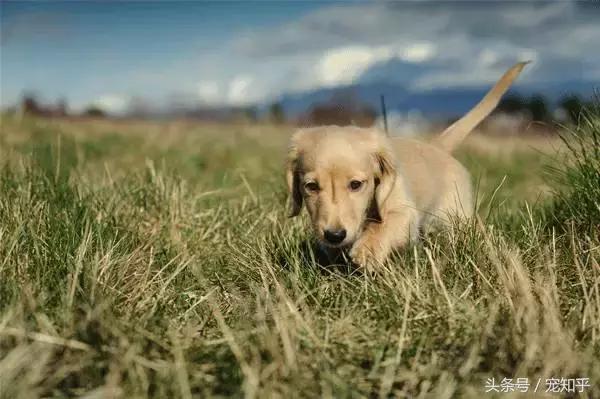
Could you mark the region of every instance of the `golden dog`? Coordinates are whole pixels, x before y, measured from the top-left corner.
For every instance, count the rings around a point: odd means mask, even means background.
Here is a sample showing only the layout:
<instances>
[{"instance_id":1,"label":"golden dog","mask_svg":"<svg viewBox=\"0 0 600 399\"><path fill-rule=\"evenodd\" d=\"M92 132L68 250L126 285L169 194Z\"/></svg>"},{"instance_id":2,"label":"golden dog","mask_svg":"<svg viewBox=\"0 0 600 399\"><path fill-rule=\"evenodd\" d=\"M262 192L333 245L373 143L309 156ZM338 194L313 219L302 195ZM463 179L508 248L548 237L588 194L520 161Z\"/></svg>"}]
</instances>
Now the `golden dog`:
<instances>
[{"instance_id":1,"label":"golden dog","mask_svg":"<svg viewBox=\"0 0 600 399\"><path fill-rule=\"evenodd\" d=\"M369 266L383 262L393 249L403 247L420 233L436 226L448 224L452 215L464 217L471 215L474 209L472 189L469 172L450 154L466 137L494 108L527 63L523 61L510 68L474 108L429 143L405 138L390 138L375 129L352 127L326 126L299 130L292 135L287 165L287 180L292 205L291 216L298 216L304 202L319 242L327 248L348 248L352 261L360 266Z\"/></svg>"}]
</instances>

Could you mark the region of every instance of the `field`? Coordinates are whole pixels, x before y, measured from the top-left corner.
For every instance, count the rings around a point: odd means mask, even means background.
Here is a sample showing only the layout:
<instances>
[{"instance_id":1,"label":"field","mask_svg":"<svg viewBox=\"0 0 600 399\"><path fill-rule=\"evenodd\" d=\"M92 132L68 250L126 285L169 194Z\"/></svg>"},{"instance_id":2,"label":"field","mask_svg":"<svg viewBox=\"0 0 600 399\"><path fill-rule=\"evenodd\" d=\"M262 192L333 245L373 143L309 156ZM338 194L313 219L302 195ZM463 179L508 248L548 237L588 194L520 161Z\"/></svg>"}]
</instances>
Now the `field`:
<instances>
[{"instance_id":1,"label":"field","mask_svg":"<svg viewBox=\"0 0 600 399\"><path fill-rule=\"evenodd\" d=\"M0 145L0 398L74 397L98 398L235 397L263 398L324 397L563 397L565 393L547 393L546 378L588 378L590 386L571 397L600 397L600 158L598 151L600 117L591 115L580 122L579 136L564 132L568 145L558 138L492 138L474 135L458 154L472 172L478 189L478 217L432 236L397 254L373 276L344 268L322 268L313 260L306 218L286 218L286 194L282 166L291 127L241 124L220 125L185 122L129 122L21 119L4 115L1 120ZM503 379L528 379L528 394L487 392L492 378L498 386Z\"/></svg>"}]
</instances>

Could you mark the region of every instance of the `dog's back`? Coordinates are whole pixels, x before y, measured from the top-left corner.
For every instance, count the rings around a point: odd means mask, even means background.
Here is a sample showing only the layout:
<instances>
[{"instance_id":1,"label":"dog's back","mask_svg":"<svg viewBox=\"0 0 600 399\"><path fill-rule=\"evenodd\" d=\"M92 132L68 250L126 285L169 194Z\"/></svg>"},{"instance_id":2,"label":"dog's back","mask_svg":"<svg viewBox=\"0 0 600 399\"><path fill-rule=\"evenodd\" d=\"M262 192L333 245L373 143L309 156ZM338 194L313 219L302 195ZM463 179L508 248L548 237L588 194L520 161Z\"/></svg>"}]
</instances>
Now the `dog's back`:
<instances>
[{"instance_id":1,"label":"dog's back","mask_svg":"<svg viewBox=\"0 0 600 399\"><path fill-rule=\"evenodd\" d=\"M528 62L523 62L515 65L507 71L477 105L463 117L430 142L426 142L403 138L395 138L392 145L396 154L399 169L403 176L406 185L420 213L420 222L421 228L426 230L434 226L439 222L444 223L448 222L449 215L470 216L474 210L472 187L469 172L450 154L482 120L494 110L502 96L508 89Z\"/></svg>"},{"instance_id":2,"label":"dog's back","mask_svg":"<svg viewBox=\"0 0 600 399\"><path fill-rule=\"evenodd\" d=\"M434 225L438 222L446 222L448 214L456 214L466 216L470 215L474 209L470 176L465 167L447 152L432 144L425 142L403 138L394 140L393 146L397 159L398 169L404 178L406 186L416 205L421 215L421 226L426 229Z\"/></svg>"}]
</instances>

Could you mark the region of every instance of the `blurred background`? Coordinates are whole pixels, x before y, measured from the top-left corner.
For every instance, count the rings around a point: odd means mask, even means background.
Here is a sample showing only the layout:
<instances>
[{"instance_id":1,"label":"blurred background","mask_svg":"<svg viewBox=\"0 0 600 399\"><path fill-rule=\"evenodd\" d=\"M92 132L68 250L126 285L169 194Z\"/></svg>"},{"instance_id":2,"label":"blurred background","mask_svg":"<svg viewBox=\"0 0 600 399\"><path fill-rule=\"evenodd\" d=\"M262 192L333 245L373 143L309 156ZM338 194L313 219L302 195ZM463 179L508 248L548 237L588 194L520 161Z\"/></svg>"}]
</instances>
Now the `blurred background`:
<instances>
[{"instance_id":1,"label":"blurred background","mask_svg":"<svg viewBox=\"0 0 600 399\"><path fill-rule=\"evenodd\" d=\"M555 122L569 123L591 97L600 77L600 7L595 2L421 2L174 2L1 2L1 106L4 111L62 118L172 119L285 123L292 124L382 124L382 109L386 108L389 128L395 134L411 134L449 123L471 108L507 68L517 61L532 61L483 130L551 133Z\"/></svg>"}]
</instances>

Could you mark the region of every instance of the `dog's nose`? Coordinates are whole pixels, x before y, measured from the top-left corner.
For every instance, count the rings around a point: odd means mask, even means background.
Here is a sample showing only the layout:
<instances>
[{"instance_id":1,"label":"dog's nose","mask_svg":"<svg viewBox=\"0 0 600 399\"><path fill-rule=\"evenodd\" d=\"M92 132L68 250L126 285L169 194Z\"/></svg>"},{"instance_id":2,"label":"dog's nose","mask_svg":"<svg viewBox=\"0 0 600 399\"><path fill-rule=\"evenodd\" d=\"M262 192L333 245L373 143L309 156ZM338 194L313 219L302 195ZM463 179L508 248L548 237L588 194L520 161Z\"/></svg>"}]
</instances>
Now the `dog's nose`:
<instances>
[{"instance_id":1,"label":"dog's nose","mask_svg":"<svg viewBox=\"0 0 600 399\"><path fill-rule=\"evenodd\" d=\"M342 242L345 238L346 236L346 230L344 229L337 229L333 230L325 230L324 233L324 237L326 241L332 244L338 244Z\"/></svg>"}]
</instances>

